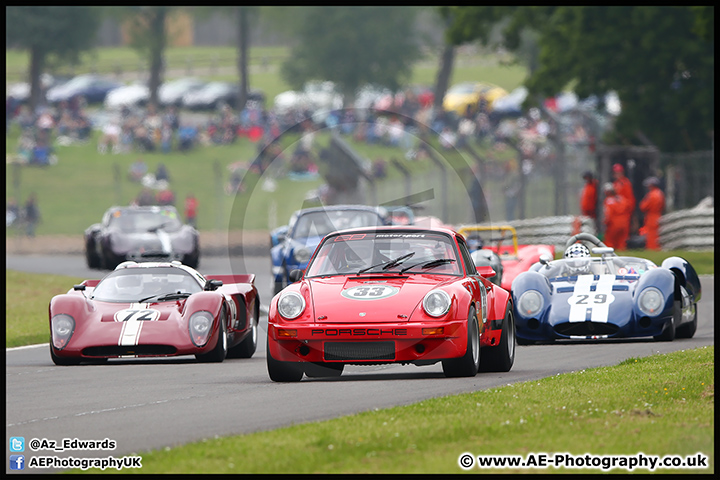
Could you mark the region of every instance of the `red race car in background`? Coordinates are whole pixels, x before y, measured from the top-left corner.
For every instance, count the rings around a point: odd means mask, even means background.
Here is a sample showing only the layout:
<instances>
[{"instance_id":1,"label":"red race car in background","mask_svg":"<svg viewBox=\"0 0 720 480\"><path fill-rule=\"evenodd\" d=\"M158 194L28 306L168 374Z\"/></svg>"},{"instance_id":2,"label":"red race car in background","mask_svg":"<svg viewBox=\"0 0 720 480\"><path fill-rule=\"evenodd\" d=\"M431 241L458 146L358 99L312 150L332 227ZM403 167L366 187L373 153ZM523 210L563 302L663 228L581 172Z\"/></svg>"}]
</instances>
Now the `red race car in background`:
<instances>
[{"instance_id":1,"label":"red race car in background","mask_svg":"<svg viewBox=\"0 0 720 480\"><path fill-rule=\"evenodd\" d=\"M339 376L345 364L368 365L387 363L410 363L420 366L440 362L447 377L473 377L479 371L509 371L514 363L515 347L515 325L509 293L486 279L494 275L491 267L475 268L464 239L451 229L404 226L389 226L346 230L327 235L319 245L304 272L295 269L290 275L294 282L273 298L269 310L267 365L270 379L280 382L297 382L304 377Z\"/></svg>"},{"instance_id":2,"label":"red race car in background","mask_svg":"<svg viewBox=\"0 0 720 480\"><path fill-rule=\"evenodd\" d=\"M200 362L221 362L227 357L251 358L256 350L260 302L253 275L213 275L205 277L195 270L176 261L164 263L155 262L139 263L128 261L119 265L101 280L87 280L71 289L68 293L54 296L49 304L50 334L50 352L53 362L58 365L75 365L85 361L132 357L163 357L194 354Z\"/></svg>"},{"instance_id":3,"label":"red race car in background","mask_svg":"<svg viewBox=\"0 0 720 480\"><path fill-rule=\"evenodd\" d=\"M552 260L555 254L555 246L539 244L535 245L518 245L517 233L514 227L508 225L502 226L461 226L457 232L464 236L472 246L474 239L481 239L482 249L492 252L498 256L502 266L500 285L503 289L510 291L513 280L521 273L527 271L534 263L538 262L542 254L548 254ZM511 244L502 244L509 237L513 240ZM481 235L486 232L490 233L486 235Z\"/></svg>"}]
</instances>

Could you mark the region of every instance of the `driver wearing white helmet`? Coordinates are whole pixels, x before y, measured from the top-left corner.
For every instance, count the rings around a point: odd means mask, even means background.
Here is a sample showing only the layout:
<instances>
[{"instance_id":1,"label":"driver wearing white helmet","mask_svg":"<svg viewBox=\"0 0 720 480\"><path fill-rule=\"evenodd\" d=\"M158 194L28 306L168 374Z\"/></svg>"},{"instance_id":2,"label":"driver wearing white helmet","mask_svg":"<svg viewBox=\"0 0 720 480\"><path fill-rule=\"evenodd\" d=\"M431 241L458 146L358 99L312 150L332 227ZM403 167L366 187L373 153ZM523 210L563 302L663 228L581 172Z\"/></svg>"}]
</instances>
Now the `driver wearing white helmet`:
<instances>
[{"instance_id":1,"label":"driver wearing white helmet","mask_svg":"<svg viewBox=\"0 0 720 480\"><path fill-rule=\"evenodd\" d=\"M590 257L591 257L590 251L586 246L581 243L575 243L567 248L564 254L565 262L568 271L568 275L572 276L591 273L590 267L591 263Z\"/></svg>"}]
</instances>

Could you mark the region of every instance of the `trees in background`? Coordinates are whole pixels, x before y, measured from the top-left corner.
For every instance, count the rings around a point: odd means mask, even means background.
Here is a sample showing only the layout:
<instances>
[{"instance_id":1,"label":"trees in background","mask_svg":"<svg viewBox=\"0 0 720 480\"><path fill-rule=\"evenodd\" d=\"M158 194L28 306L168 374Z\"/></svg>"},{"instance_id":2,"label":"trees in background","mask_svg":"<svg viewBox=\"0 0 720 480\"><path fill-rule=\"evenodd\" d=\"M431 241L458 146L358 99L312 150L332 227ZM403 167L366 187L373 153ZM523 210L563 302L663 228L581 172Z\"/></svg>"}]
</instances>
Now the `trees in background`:
<instances>
[{"instance_id":1,"label":"trees in background","mask_svg":"<svg viewBox=\"0 0 720 480\"><path fill-rule=\"evenodd\" d=\"M611 141L622 144L651 142L663 151L690 151L711 148L714 125L714 7L613 6L609 7L568 6L564 7L445 7L444 14L452 21L448 38L455 44L487 39L488 28L493 22L506 21L503 40L504 46L512 50L519 49L522 32L528 29L537 32L539 50L538 65L525 82L530 91L529 102L538 97L553 95L571 86L580 98L595 94L600 96L611 90L617 91L622 104L622 112L617 121Z\"/></svg>"},{"instance_id":2,"label":"trees in background","mask_svg":"<svg viewBox=\"0 0 720 480\"><path fill-rule=\"evenodd\" d=\"M32 110L42 101L40 77L45 70L48 62L57 61L76 62L81 52L94 48L94 41L100 22L100 10L96 7L54 6L6 6L6 45L26 49L29 53L28 82L31 86L29 104Z\"/></svg>"},{"instance_id":3,"label":"trees in background","mask_svg":"<svg viewBox=\"0 0 720 480\"><path fill-rule=\"evenodd\" d=\"M335 82L346 99L352 98L359 87L369 83L376 84L395 90L409 80L413 65L421 56L420 44L414 28L415 9L406 7L347 7L333 6L329 7L307 7L295 10L303 17L295 23L297 43L292 47L290 56L281 69L284 79L295 88L299 89L307 80L329 80Z\"/></svg>"}]
</instances>

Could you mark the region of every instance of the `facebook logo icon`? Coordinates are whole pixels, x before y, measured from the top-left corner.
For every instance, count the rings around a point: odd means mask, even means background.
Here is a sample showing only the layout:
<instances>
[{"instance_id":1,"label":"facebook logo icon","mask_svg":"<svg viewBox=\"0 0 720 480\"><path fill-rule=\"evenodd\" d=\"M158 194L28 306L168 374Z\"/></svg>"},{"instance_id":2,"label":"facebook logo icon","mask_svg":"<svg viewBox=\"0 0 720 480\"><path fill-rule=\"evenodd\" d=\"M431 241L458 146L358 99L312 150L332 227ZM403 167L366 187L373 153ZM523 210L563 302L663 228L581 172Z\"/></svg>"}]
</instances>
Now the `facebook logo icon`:
<instances>
[{"instance_id":1,"label":"facebook logo icon","mask_svg":"<svg viewBox=\"0 0 720 480\"><path fill-rule=\"evenodd\" d=\"M15 452L23 452L24 450L24 446L25 442L24 437L10 437L10 451Z\"/></svg>"},{"instance_id":2,"label":"facebook logo icon","mask_svg":"<svg viewBox=\"0 0 720 480\"><path fill-rule=\"evenodd\" d=\"M9 466L11 470L23 470L24 468L25 461L24 459L24 455L11 455L10 458L10 464Z\"/></svg>"}]
</instances>

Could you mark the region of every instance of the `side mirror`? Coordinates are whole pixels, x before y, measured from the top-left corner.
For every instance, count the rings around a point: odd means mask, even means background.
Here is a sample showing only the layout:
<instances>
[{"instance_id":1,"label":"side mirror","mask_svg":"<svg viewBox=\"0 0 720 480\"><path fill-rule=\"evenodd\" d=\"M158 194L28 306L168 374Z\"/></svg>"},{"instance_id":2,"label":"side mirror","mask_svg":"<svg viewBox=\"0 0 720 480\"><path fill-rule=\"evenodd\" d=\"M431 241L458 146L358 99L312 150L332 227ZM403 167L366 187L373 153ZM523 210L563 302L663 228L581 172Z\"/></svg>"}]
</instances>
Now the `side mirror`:
<instances>
[{"instance_id":1,"label":"side mirror","mask_svg":"<svg viewBox=\"0 0 720 480\"><path fill-rule=\"evenodd\" d=\"M74 291L85 291L86 289L86 285L80 284L76 285L74 285L73 288Z\"/></svg>"},{"instance_id":2,"label":"side mirror","mask_svg":"<svg viewBox=\"0 0 720 480\"><path fill-rule=\"evenodd\" d=\"M223 285L223 284L222 280L212 279L211 279L206 282L204 289L206 291L214 291L216 290Z\"/></svg>"},{"instance_id":3,"label":"side mirror","mask_svg":"<svg viewBox=\"0 0 720 480\"><path fill-rule=\"evenodd\" d=\"M303 274L302 270L298 269L294 269L289 272L289 280L294 283L298 281L302 278Z\"/></svg>"},{"instance_id":4,"label":"side mirror","mask_svg":"<svg viewBox=\"0 0 720 480\"><path fill-rule=\"evenodd\" d=\"M480 266L476 268L478 275L483 276L481 277L489 279L495 276L496 274L495 270L490 266Z\"/></svg>"},{"instance_id":5,"label":"side mirror","mask_svg":"<svg viewBox=\"0 0 720 480\"><path fill-rule=\"evenodd\" d=\"M547 266L552 259L552 258L550 255L546 254L541 254L539 257L539 262L543 265Z\"/></svg>"}]
</instances>

